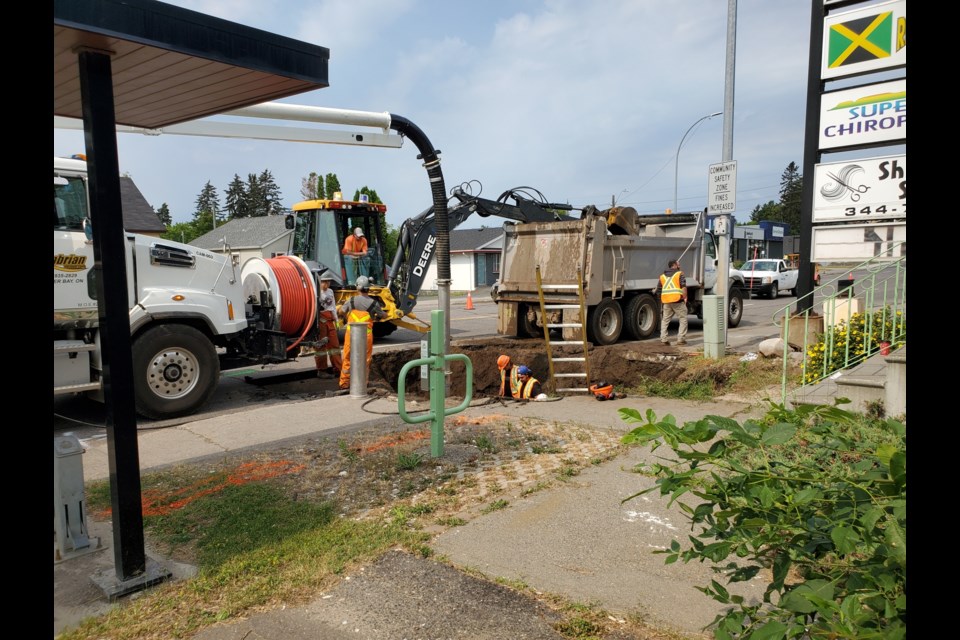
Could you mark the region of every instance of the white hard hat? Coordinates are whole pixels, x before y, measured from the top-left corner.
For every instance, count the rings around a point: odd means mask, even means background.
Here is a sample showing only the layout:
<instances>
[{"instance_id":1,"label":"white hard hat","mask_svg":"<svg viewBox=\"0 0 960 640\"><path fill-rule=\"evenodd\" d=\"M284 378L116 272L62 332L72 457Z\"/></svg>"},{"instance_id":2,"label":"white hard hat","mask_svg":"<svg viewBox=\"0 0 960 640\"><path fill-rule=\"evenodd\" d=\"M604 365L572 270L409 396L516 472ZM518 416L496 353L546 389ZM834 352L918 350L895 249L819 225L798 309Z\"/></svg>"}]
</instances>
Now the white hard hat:
<instances>
[{"instance_id":1,"label":"white hard hat","mask_svg":"<svg viewBox=\"0 0 960 640\"><path fill-rule=\"evenodd\" d=\"M367 276L360 275L356 281L356 285L357 289L364 290L369 288L369 280Z\"/></svg>"},{"instance_id":2,"label":"white hard hat","mask_svg":"<svg viewBox=\"0 0 960 640\"><path fill-rule=\"evenodd\" d=\"M356 227L354 230L354 234L361 237L364 235L363 231L360 227Z\"/></svg>"},{"instance_id":3,"label":"white hard hat","mask_svg":"<svg viewBox=\"0 0 960 640\"><path fill-rule=\"evenodd\" d=\"M320 281L331 281L335 280L333 273L329 269L325 269L320 275L319 278Z\"/></svg>"}]
</instances>

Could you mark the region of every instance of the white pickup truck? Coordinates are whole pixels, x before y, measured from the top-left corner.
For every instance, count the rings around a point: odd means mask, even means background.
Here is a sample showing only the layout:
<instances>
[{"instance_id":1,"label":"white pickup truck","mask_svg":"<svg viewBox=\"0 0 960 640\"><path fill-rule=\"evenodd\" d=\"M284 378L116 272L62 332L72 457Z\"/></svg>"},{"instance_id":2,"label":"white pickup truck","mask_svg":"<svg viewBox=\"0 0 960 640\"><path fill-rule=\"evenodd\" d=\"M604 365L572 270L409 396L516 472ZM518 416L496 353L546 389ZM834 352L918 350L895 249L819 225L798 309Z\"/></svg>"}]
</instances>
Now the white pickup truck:
<instances>
[{"instance_id":1,"label":"white pickup truck","mask_svg":"<svg viewBox=\"0 0 960 640\"><path fill-rule=\"evenodd\" d=\"M780 291L786 291L791 295L795 295L798 282L798 269L792 268L782 259L750 259L738 268L743 276L746 289L753 295L764 295L772 299L778 297Z\"/></svg>"}]
</instances>

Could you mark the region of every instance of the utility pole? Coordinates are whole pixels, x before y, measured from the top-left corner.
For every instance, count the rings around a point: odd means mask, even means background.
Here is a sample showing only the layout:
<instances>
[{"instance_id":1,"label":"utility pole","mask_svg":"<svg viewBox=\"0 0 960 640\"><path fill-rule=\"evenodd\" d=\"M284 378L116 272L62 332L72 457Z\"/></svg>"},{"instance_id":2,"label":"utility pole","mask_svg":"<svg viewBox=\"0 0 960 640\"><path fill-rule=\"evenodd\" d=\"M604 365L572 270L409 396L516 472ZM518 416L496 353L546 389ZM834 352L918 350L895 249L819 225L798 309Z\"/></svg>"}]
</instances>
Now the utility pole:
<instances>
[{"instance_id":1,"label":"utility pole","mask_svg":"<svg viewBox=\"0 0 960 640\"><path fill-rule=\"evenodd\" d=\"M724 108L723 113L723 135L722 162L729 162L733 160L733 136L736 32L737 0L728 0L727 42L726 55ZM728 319L727 306L729 274L730 248L730 235L733 230L732 218L722 213L724 233L719 235L719 247L717 285L718 303L723 311L719 315L722 319L721 331L722 341L720 352L721 357L725 354L727 321Z\"/></svg>"}]
</instances>

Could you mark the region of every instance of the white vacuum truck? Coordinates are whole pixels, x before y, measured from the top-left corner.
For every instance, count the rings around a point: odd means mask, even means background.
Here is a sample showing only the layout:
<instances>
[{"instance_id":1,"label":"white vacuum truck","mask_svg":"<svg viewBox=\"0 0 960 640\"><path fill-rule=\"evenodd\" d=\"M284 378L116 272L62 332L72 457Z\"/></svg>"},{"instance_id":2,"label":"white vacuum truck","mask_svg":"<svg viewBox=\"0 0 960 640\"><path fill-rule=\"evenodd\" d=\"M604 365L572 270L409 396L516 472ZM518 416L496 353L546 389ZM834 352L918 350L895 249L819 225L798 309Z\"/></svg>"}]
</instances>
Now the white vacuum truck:
<instances>
[{"instance_id":1,"label":"white vacuum truck","mask_svg":"<svg viewBox=\"0 0 960 640\"><path fill-rule=\"evenodd\" d=\"M230 257L155 237L126 233L124 255L103 258L126 260L136 410L143 416L159 420L193 413L212 397L223 369L254 363L281 362L297 356L300 346L316 345L316 283L307 264L294 256L249 260L242 270ZM54 158L54 394L85 394L103 402L101 350L92 224L88 212L87 164L81 159Z\"/></svg>"}]
</instances>

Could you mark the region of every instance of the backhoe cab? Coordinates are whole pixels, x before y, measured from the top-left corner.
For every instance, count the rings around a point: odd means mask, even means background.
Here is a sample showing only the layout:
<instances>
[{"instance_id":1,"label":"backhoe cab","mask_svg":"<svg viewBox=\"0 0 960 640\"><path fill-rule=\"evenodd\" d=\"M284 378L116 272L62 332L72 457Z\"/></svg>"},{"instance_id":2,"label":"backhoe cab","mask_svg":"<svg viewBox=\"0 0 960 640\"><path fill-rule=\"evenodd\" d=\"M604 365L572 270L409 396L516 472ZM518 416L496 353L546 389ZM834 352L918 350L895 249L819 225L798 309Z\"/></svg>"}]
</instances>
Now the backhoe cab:
<instances>
[{"instance_id":1,"label":"backhoe cab","mask_svg":"<svg viewBox=\"0 0 960 640\"><path fill-rule=\"evenodd\" d=\"M338 306L357 294L355 285L357 276L364 275L370 279L370 295L379 301L387 316L386 321L374 323L374 336L381 337L393 333L398 325L421 331L429 331L429 326L422 327L406 321L398 309L387 285L383 214L388 210L385 204L368 202L362 195L360 201L343 200L339 198L310 200L295 204L285 226L294 230L292 253L305 261L315 278L328 269L334 276L333 286ZM346 238L353 234L355 228L360 228L367 243L367 254L362 257L345 256L342 252Z\"/></svg>"}]
</instances>

